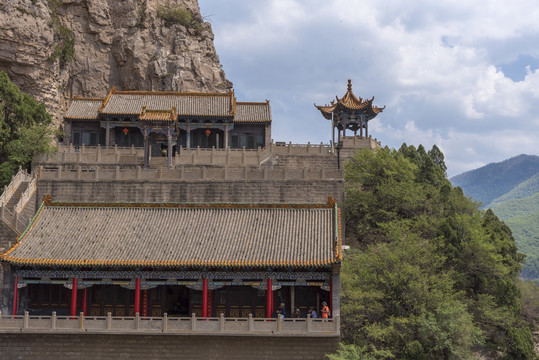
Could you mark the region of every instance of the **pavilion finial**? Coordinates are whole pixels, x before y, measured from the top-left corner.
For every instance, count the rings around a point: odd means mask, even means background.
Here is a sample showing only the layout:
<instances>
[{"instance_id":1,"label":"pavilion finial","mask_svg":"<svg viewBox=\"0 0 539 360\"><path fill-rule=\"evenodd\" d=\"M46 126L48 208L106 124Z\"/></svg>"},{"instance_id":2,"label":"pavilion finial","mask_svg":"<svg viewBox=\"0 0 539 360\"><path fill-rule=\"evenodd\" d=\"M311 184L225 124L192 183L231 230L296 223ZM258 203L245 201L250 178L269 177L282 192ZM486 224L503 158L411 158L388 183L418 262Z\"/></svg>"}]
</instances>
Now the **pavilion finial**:
<instances>
[{"instance_id":1,"label":"pavilion finial","mask_svg":"<svg viewBox=\"0 0 539 360\"><path fill-rule=\"evenodd\" d=\"M351 79L348 79L348 91L352 91L352 86Z\"/></svg>"}]
</instances>

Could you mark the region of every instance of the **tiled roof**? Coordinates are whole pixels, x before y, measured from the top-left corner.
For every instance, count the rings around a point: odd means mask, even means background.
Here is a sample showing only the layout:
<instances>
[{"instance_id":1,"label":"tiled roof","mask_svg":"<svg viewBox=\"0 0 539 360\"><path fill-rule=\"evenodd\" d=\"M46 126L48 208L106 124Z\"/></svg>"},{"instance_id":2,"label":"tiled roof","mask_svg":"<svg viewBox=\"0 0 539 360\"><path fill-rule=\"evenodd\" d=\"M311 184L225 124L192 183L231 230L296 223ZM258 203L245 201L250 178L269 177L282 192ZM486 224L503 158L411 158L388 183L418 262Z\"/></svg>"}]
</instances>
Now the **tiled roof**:
<instances>
[{"instance_id":1,"label":"tiled roof","mask_svg":"<svg viewBox=\"0 0 539 360\"><path fill-rule=\"evenodd\" d=\"M331 113L335 111L336 112L360 111L365 114L369 118L373 118L385 109L385 106L381 108L372 105L374 98L364 100L360 97L358 98L353 94L351 80L348 80L348 88L346 94L341 98L336 98L337 102L333 101L332 100L331 105L315 106L316 108L320 110L323 116L327 119L331 119Z\"/></svg>"},{"instance_id":2,"label":"tiled roof","mask_svg":"<svg viewBox=\"0 0 539 360\"><path fill-rule=\"evenodd\" d=\"M52 203L48 205L42 205L32 222L17 244L2 256L2 260L19 265L73 267L79 266L116 267L130 267L137 266L170 268L191 267L326 267L341 261L340 217L337 205L300 205L278 204L272 205L256 204L250 205L232 204L103 204Z\"/></svg>"},{"instance_id":3,"label":"tiled roof","mask_svg":"<svg viewBox=\"0 0 539 360\"><path fill-rule=\"evenodd\" d=\"M176 116L175 109L169 110L168 111L162 110L147 110L145 107L139 116L139 120L143 121L152 122L171 122L176 120Z\"/></svg>"},{"instance_id":4,"label":"tiled roof","mask_svg":"<svg viewBox=\"0 0 539 360\"><path fill-rule=\"evenodd\" d=\"M237 102L236 107L236 115L234 119L234 123L267 123L271 122L271 115L269 101L264 102Z\"/></svg>"},{"instance_id":5,"label":"tiled roof","mask_svg":"<svg viewBox=\"0 0 539 360\"><path fill-rule=\"evenodd\" d=\"M155 110L168 111L175 106L178 116L203 116L226 117L232 117L235 112L235 100L233 92L223 93L187 93L165 92L122 91L117 91L113 89L109 93L99 113L112 115L119 114L124 114L139 115L144 105L149 110Z\"/></svg>"},{"instance_id":6,"label":"tiled roof","mask_svg":"<svg viewBox=\"0 0 539 360\"><path fill-rule=\"evenodd\" d=\"M83 120L87 119L90 120L97 119L98 115L98 110L103 104L104 99L94 98L74 98L74 99L64 117L71 119L79 119Z\"/></svg>"}]
</instances>

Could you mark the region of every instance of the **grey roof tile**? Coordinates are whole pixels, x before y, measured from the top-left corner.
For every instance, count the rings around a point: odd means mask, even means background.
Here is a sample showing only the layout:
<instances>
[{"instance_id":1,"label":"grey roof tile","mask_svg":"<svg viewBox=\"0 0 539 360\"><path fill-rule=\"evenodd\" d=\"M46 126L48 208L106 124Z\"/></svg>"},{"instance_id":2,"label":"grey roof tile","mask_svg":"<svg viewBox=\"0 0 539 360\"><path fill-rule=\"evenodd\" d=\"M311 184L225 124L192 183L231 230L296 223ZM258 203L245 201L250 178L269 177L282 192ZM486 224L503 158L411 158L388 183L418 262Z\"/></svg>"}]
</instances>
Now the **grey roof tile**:
<instances>
[{"instance_id":1,"label":"grey roof tile","mask_svg":"<svg viewBox=\"0 0 539 360\"><path fill-rule=\"evenodd\" d=\"M280 266L287 267L327 267L340 260L340 234L336 236L335 227L337 223L334 208L304 205L300 207L286 206L233 207L223 208L218 206L194 207L168 207L155 204L144 207L138 205L101 207L59 206L44 206L19 243L2 256L3 260L20 265L49 266L121 266L154 266L171 268L208 266L219 267L229 266L246 267Z\"/></svg>"},{"instance_id":2,"label":"grey roof tile","mask_svg":"<svg viewBox=\"0 0 539 360\"><path fill-rule=\"evenodd\" d=\"M258 103L250 102L237 102L236 107L236 115L234 119L234 123L264 123L271 122L271 115L269 102L263 102Z\"/></svg>"},{"instance_id":3,"label":"grey roof tile","mask_svg":"<svg viewBox=\"0 0 539 360\"><path fill-rule=\"evenodd\" d=\"M66 118L73 119L90 120L94 120L98 118L98 110L102 105L104 99L99 99L93 98L89 99L79 98L75 98L71 104L68 110L64 116Z\"/></svg>"}]
</instances>

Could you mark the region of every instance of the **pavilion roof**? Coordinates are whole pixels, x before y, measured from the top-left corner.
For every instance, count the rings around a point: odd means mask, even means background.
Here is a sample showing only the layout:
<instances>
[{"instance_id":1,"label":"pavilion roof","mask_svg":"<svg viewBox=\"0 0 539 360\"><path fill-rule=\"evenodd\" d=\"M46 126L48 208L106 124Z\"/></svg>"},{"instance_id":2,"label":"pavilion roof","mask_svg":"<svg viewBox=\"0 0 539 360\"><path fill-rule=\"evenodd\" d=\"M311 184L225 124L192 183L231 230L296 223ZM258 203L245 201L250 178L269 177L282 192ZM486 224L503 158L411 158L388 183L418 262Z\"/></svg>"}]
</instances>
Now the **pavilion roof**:
<instances>
[{"instance_id":1,"label":"pavilion roof","mask_svg":"<svg viewBox=\"0 0 539 360\"><path fill-rule=\"evenodd\" d=\"M98 117L98 111L103 103L104 99L100 98L81 98L75 97L68 110L64 116L66 118L80 120L96 120Z\"/></svg>"},{"instance_id":2,"label":"pavilion roof","mask_svg":"<svg viewBox=\"0 0 539 360\"><path fill-rule=\"evenodd\" d=\"M99 112L103 114L112 115L139 115L143 106L149 110L164 111L168 111L175 106L178 116L198 116L221 117L233 117L236 111L236 101L233 91L222 93L173 92L143 91L118 91L114 88L112 88L100 107Z\"/></svg>"},{"instance_id":3,"label":"pavilion roof","mask_svg":"<svg viewBox=\"0 0 539 360\"><path fill-rule=\"evenodd\" d=\"M5 261L16 265L46 267L56 266L65 268L86 266L131 268L138 267L177 268L194 267L251 267L327 268L342 260L340 224L340 212L335 203L321 204L249 204L109 203L74 203L44 201L31 223L15 245L0 257Z\"/></svg>"},{"instance_id":4,"label":"pavilion roof","mask_svg":"<svg viewBox=\"0 0 539 360\"><path fill-rule=\"evenodd\" d=\"M326 119L330 120L333 112L336 114L343 113L361 113L366 116L368 121L373 118L385 109L385 105L382 109L373 105L374 96L370 99L363 99L360 97L356 97L352 91L352 87L351 80L348 80L348 88L346 94L341 98L336 97L336 103L334 99L330 105L319 106L315 104L315 107L319 110Z\"/></svg>"},{"instance_id":5,"label":"pavilion roof","mask_svg":"<svg viewBox=\"0 0 539 360\"><path fill-rule=\"evenodd\" d=\"M271 114L269 102L267 99L266 102L236 102L236 115L234 119L234 123L267 123L271 122Z\"/></svg>"}]
</instances>

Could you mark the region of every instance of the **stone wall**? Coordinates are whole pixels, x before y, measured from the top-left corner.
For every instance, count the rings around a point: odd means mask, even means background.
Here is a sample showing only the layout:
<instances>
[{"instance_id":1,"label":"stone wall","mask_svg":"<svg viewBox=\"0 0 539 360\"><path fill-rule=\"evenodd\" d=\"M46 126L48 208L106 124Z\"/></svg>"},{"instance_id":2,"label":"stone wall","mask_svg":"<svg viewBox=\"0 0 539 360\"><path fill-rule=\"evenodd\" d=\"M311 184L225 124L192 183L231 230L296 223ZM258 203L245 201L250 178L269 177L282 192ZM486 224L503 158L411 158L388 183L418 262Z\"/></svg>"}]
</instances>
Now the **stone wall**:
<instances>
[{"instance_id":1,"label":"stone wall","mask_svg":"<svg viewBox=\"0 0 539 360\"><path fill-rule=\"evenodd\" d=\"M169 181L153 182L125 181L119 182L111 181L41 180L38 182L37 197L38 204L45 195L50 194L53 200L60 201L96 201L119 202L246 202L258 203L262 202L279 203L326 203L329 196L340 202L344 201L344 180L259 180L237 181Z\"/></svg>"},{"instance_id":2,"label":"stone wall","mask_svg":"<svg viewBox=\"0 0 539 360\"><path fill-rule=\"evenodd\" d=\"M316 359L326 359L326 354L335 350L339 338L279 337L196 336L164 335L147 336L143 335L99 335L81 334L74 335L22 333L18 334L0 334L0 359L38 359L43 360L72 359L98 359L107 360L128 359L132 360L161 359L185 359L196 360L219 359L226 360L257 359L261 360Z\"/></svg>"},{"instance_id":3,"label":"stone wall","mask_svg":"<svg viewBox=\"0 0 539 360\"><path fill-rule=\"evenodd\" d=\"M21 215L23 219L28 220L28 221L32 219L36 211L36 192L34 192L32 196L31 196L26 204L22 209L22 210L20 214Z\"/></svg>"},{"instance_id":4,"label":"stone wall","mask_svg":"<svg viewBox=\"0 0 539 360\"><path fill-rule=\"evenodd\" d=\"M8 249L10 243L13 244L16 240L17 235L14 230L7 225L1 218L0 220L0 253L4 252L3 251Z\"/></svg>"}]
</instances>

